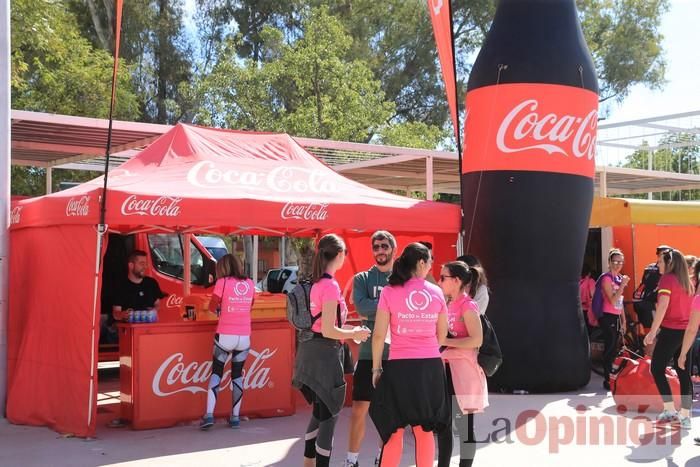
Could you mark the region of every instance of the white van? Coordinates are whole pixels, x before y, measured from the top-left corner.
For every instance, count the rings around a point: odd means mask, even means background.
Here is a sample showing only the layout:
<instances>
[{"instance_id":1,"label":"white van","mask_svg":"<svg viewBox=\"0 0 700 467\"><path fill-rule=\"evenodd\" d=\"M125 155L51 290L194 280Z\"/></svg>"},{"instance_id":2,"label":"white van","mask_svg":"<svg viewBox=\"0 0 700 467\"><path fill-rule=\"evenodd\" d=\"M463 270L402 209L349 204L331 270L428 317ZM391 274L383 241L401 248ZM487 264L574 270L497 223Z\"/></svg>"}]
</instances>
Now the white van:
<instances>
[{"instance_id":1,"label":"white van","mask_svg":"<svg viewBox=\"0 0 700 467\"><path fill-rule=\"evenodd\" d=\"M297 283L298 266L287 266L282 268L275 268L268 270L265 276L256 286L257 290L273 293L287 293L291 291Z\"/></svg>"},{"instance_id":2,"label":"white van","mask_svg":"<svg viewBox=\"0 0 700 467\"><path fill-rule=\"evenodd\" d=\"M210 236L196 235L197 238L202 245L211 253L215 260L219 260L223 256L229 252L224 241L221 237L214 236Z\"/></svg>"}]
</instances>

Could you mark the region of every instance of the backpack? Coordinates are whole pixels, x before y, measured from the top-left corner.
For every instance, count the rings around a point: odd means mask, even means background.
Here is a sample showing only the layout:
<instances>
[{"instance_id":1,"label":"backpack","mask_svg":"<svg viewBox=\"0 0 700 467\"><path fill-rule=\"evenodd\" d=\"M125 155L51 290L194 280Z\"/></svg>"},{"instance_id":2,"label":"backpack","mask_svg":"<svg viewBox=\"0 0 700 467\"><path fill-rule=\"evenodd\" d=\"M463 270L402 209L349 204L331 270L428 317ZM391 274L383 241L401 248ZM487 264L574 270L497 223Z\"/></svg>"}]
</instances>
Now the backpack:
<instances>
[{"instance_id":1,"label":"backpack","mask_svg":"<svg viewBox=\"0 0 700 467\"><path fill-rule=\"evenodd\" d=\"M605 276L609 276L617 284L621 283L608 272L606 272L599 277L596 282L595 289L591 303L591 310L596 319L598 319L602 317L604 313L603 309L605 300L604 293L602 286L602 281Z\"/></svg>"},{"instance_id":2,"label":"backpack","mask_svg":"<svg viewBox=\"0 0 700 467\"><path fill-rule=\"evenodd\" d=\"M310 308L311 301L310 294L312 284L309 282L299 282L287 295L287 318L290 324L298 331L310 331L314 323L321 316L320 312L317 316L312 316Z\"/></svg>"},{"instance_id":3,"label":"backpack","mask_svg":"<svg viewBox=\"0 0 700 467\"><path fill-rule=\"evenodd\" d=\"M477 360L487 377L493 376L501 365L503 360L501 350L494 328L486 316L480 314L483 336L482 344L479 350Z\"/></svg>"},{"instance_id":4,"label":"backpack","mask_svg":"<svg viewBox=\"0 0 700 467\"><path fill-rule=\"evenodd\" d=\"M641 282L633 294L633 298L647 301L656 302L657 288L661 275L657 266L654 262L645 268L643 274Z\"/></svg>"}]
</instances>

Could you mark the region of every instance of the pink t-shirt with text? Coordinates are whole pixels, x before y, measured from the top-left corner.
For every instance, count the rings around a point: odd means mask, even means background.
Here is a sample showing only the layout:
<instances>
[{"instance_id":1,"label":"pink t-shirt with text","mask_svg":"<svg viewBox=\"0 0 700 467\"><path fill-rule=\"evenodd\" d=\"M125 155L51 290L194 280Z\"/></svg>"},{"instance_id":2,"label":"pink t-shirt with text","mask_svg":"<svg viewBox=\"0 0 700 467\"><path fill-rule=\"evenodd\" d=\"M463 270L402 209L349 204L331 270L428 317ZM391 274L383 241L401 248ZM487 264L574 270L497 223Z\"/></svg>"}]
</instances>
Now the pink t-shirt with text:
<instances>
[{"instance_id":1,"label":"pink t-shirt with text","mask_svg":"<svg viewBox=\"0 0 700 467\"><path fill-rule=\"evenodd\" d=\"M377 309L390 313L390 325L391 341L388 360L427 358L440 358L439 345L437 339L437 323L439 314L448 312L441 288L423 279L412 278L402 286L387 286L382 289Z\"/></svg>"},{"instance_id":2,"label":"pink t-shirt with text","mask_svg":"<svg viewBox=\"0 0 700 467\"><path fill-rule=\"evenodd\" d=\"M251 309L255 294L254 282L250 279L238 279L231 277L217 279L213 294L221 298L220 313L217 329L217 333L221 334L249 336L251 333Z\"/></svg>"},{"instance_id":3,"label":"pink t-shirt with text","mask_svg":"<svg viewBox=\"0 0 700 467\"><path fill-rule=\"evenodd\" d=\"M620 298L617 304L618 308L615 306L616 304L611 303L607 296L603 291L603 312L615 315L621 315L622 311L622 302ZM604 275L601 281L601 286L603 286L606 282L611 284L613 295L620 289L620 283L614 280L611 273L607 273L609 274ZM621 279L618 275L618 281Z\"/></svg>"},{"instance_id":4,"label":"pink t-shirt with text","mask_svg":"<svg viewBox=\"0 0 700 467\"><path fill-rule=\"evenodd\" d=\"M336 326L341 327L346 321L348 311L347 306L337 281L333 278L324 277L312 285L310 296L310 309L312 316L316 316L323 312L323 304L332 301L337 301L340 306L340 313L341 323L336 322ZM319 317L314 323L311 329L313 332L322 333L322 317Z\"/></svg>"},{"instance_id":5,"label":"pink t-shirt with text","mask_svg":"<svg viewBox=\"0 0 700 467\"><path fill-rule=\"evenodd\" d=\"M477 303L467 294L462 294L462 295L453 300L448 306L447 314L448 318L448 328L451 335L457 338L470 337L464 319L464 313L468 311L473 312L479 317L479 308Z\"/></svg>"}]
</instances>

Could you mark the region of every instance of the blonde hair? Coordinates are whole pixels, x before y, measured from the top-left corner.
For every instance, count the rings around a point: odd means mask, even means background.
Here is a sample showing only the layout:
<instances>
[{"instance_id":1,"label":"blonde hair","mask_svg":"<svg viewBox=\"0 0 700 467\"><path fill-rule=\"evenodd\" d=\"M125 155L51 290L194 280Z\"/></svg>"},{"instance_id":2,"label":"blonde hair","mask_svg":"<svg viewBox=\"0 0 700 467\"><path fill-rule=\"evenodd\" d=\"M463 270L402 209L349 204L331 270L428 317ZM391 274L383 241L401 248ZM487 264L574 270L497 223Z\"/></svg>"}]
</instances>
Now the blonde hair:
<instances>
[{"instance_id":1,"label":"blonde hair","mask_svg":"<svg viewBox=\"0 0 700 467\"><path fill-rule=\"evenodd\" d=\"M692 295L694 291L691 283L690 282L690 276L688 272L688 267L684 255L679 250L673 249L664 251L661 256L665 267L664 274L671 274L675 276L682 287L688 295Z\"/></svg>"}]
</instances>

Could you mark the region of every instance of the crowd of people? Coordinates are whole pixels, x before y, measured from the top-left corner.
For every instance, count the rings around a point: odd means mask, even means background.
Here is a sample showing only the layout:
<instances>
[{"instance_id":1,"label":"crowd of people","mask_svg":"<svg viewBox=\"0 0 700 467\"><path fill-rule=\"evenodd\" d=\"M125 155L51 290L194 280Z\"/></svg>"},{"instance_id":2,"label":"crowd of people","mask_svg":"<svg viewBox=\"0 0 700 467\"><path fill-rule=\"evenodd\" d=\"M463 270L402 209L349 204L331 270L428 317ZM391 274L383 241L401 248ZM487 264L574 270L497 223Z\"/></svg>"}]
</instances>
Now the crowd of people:
<instances>
[{"instance_id":1,"label":"crowd of people","mask_svg":"<svg viewBox=\"0 0 700 467\"><path fill-rule=\"evenodd\" d=\"M378 231L370 238L375 264L369 269L355 275L353 282L353 301L363 326L347 325L348 308L335 275L344 263L348 250L343 239L332 233L318 240L313 261L309 305L312 323L308 338L298 339L293 382L313 409L304 437L304 466L329 466L336 422L345 400L345 374L348 369L347 347L342 342L352 339L360 344L357 361L351 370L353 374L352 407L346 466L357 467L360 447L364 439L367 416L372 420L379 435L375 465L396 466L401 461L404 429L410 427L416 441L416 464L420 467L433 465L437 436L438 466L449 467L453 446L453 421L464 438L460 444L460 467L472 465L475 453L474 416L489 404L486 377L477 360L477 352L482 342L481 316L488 304L488 291L485 273L474 256L464 256L442 266L438 281L430 275L433 268L432 245L427 242L410 243L399 255L395 237L387 231ZM232 361L233 402L229 425L235 428L240 424L239 412L243 395L242 370L250 348L251 312L254 299L253 287L242 273L238 259L229 253L217 262L217 279L209 309L220 314L214 342L213 363L205 412L199 427L205 431L214 424L214 410L225 363L230 356Z\"/></svg>"},{"instance_id":2,"label":"crowd of people","mask_svg":"<svg viewBox=\"0 0 700 467\"><path fill-rule=\"evenodd\" d=\"M639 334L644 335L642 352L651 353L651 373L664 405L664 409L657 417L657 424L674 424L683 429L690 429L693 388L691 378L693 359L692 349L700 322L700 297L699 293L700 263L695 256L685 255L679 250L667 245L661 245L656 249L657 261L646 267L640 284L634 292L632 302ZM621 336L627 328L623 297L624 292L629 283L629 277L621 273L625 262L624 252L614 247L608 254L608 271L601 275L597 281L592 278L590 269L584 266L580 283L581 301L589 328L600 327L604 338L603 364L604 368L604 388L610 389L609 379L613 363L619 349ZM680 383L681 408L676 412L666 370L668 363L672 362ZM602 313L596 317L595 292L598 286L602 292Z\"/></svg>"}]
</instances>

